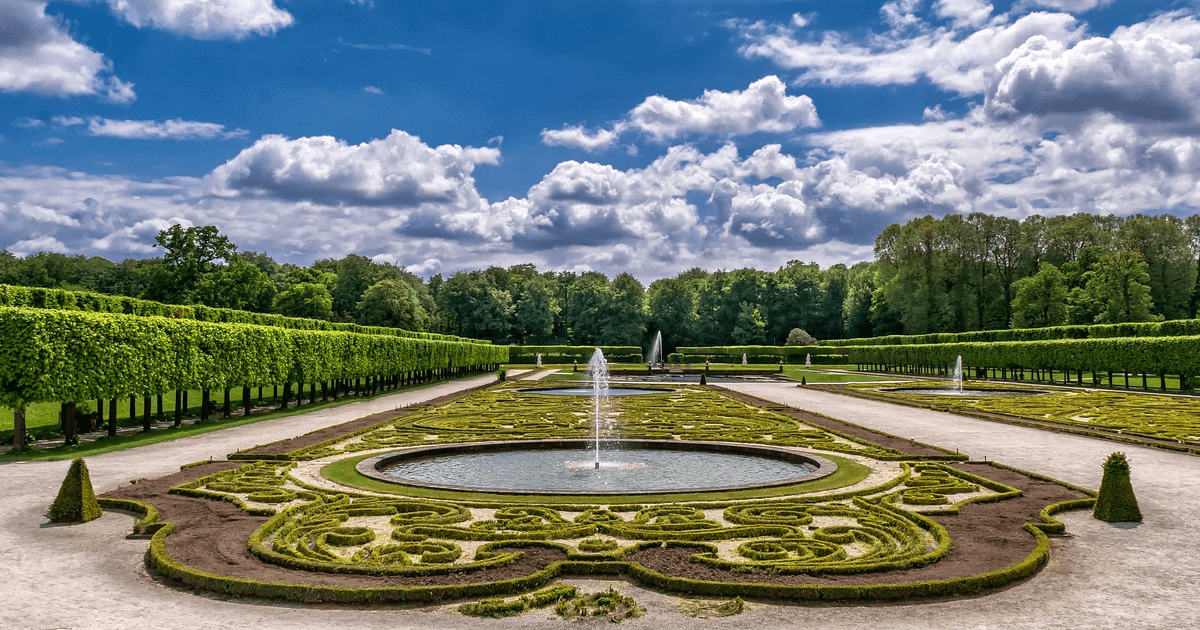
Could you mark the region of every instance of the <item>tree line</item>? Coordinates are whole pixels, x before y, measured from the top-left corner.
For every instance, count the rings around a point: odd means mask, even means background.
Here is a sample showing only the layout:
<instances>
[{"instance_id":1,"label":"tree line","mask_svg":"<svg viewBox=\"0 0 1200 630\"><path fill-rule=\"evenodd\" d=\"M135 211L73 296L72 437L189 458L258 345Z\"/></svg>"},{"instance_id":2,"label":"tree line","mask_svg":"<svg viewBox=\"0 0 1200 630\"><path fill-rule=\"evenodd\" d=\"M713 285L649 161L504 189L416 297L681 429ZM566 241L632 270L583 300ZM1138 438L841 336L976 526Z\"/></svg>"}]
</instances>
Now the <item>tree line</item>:
<instances>
[{"instance_id":1,"label":"tree line","mask_svg":"<svg viewBox=\"0 0 1200 630\"><path fill-rule=\"evenodd\" d=\"M644 285L628 272L610 278L599 272L540 271L530 264L435 275L426 281L398 266L356 255L318 260L308 267L278 262L265 253L243 251L213 226L171 227L155 237L163 256L119 262L45 252L21 258L0 251L0 283L87 290L180 304L194 304L453 334L511 344L645 345L661 330L666 346L807 344L819 339L1193 318L1200 301L1200 217L1071 215L1017 220L978 214L920 218L887 227L875 240L875 260L825 268L795 260L774 271L747 269L709 271L696 268Z\"/></svg>"}]
</instances>

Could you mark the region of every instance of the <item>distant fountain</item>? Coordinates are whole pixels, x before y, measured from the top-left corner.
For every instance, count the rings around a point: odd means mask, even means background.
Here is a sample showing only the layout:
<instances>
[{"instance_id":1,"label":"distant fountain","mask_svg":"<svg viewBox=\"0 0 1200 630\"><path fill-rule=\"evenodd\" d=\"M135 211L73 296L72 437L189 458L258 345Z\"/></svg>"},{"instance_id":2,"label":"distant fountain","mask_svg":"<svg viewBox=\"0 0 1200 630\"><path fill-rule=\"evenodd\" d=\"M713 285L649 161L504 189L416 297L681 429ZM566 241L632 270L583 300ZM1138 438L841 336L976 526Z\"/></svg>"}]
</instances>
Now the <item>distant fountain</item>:
<instances>
[{"instance_id":1,"label":"distant fountain","mask_svg":"<svg viewBox=\"0 0 1200 630\"><path fill-rule=\"evenodd\" d=\"M806 358L805 365L806 368L812 368L811 355L810 353L806 354Z\"/></svg>"},{"instance_id":2,"label":"distant fountain","mask_svg":"<svg viewBox=\"0 0 1200 630\"><path fill-rule=\"evenodd\" d=\"M536 359L536 367L541 368L543 367L542 358L542 353L538 353Z\"/></svg>"},{"instance_id":3,"label":"distant fountain","mask_svg":"<svg viewBox=\"0 0 1200 630\"><path fill-rule=\"evenodd\" d=\"M957 358L953 373L952 389L962 394L963 388L963 381L962 358L960 354Z\"/></svg>"},{"instance_id":4,"label":"distant fountain","mask_svg":"<svg viewBox=\"0 0 1200 630\"><path fill-rule=\"evenodd\" d=\"M608 419L607 411L609 407L609 377L608 364L600 348L596 348L588 364L588 374L592 382L592 418L595 429L595 440L594 444L595 452L594 466L597 470L601 467L600 456L600 435L601 425L606 423Z\"/></svg>"},{"instance_id":5,"label":"distant fountain","mask_svg":"<svg viewBox=\"0 0 1200 630\"><path fill-rule=\"evenodd\" d=\"M742 362L742 366L747 366L748 362L746 353L743 353Z\"/></svg>"},{"instance_id":6,"label":"distant fountain","mask_svg":"<svg viewBox=\"0 0 1200 630\"><path fill-rule=\"evenodd\" d=\"M655 367L661 367L662 363L662 336L661 331L658 331L649 353L648 362L652 368Z\"/></svg>"}]
</instances>

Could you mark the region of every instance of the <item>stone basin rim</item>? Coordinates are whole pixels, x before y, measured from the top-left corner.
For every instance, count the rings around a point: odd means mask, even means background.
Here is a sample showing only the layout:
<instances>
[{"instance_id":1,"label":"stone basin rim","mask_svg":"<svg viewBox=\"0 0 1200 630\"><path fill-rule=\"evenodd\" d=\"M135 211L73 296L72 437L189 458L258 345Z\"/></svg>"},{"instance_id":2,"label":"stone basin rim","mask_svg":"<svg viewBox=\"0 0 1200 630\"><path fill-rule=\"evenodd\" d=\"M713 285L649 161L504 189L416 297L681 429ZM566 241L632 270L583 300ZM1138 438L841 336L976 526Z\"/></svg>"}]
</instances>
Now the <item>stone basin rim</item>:
<instances>
[{"instance_id":1,"label":"stone basin rim","mask_svg":"<svg viewBox=\"0 0 1200 630\"><path fill-rule=\"evenodd\" d=\"M593 440L581 438L573 439L553 439L476 442L427 446L384 454L362 460L355 466L358 473L375 480L399 486L463 492L537 496L643 496L722 492L794 485L823 478L837 471L838 463L818 455L774 446L728 442L642 439L615 439L607 442L641 448L668 450L687 450L766 457L818 467L807 475L763 483L713 487L636 491L550 491L456 486L403 480L382 473L380 469L402 461L449 454L578 448L583 452L585 447L593 445Z\"/></svg>"}]
</instances>

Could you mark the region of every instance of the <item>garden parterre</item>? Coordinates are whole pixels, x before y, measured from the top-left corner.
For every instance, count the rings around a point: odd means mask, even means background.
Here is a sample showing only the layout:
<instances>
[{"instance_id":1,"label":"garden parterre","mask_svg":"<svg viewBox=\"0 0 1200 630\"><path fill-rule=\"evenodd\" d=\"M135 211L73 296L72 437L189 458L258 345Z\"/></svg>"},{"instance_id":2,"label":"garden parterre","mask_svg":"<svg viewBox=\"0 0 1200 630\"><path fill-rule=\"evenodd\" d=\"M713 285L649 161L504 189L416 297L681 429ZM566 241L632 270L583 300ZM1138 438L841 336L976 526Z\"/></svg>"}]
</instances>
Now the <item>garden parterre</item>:
<instances>
[{"instance_id":1,"label":"garden parterre","mask_svg":"<svg viewBox=\"0 0 1200 630\"><path fill-rule=\"evenodd\" d=\"M992 571L939 580L905 581L903 573L938 563L952 551L953 535L935 517L956 514L973 504L999 502L1020 496L1020 490L939 462L917 461L898 451L840 436L703 388L664 389L661 395L618 398L612 402L621 436L689 440L724 440L790 446L889 462L898 473L880 483L814 495L797 488L790 496L748 501L708 492L692 501L626 503L612 497L582 497L574 504L529 497L502 502L406 496L402 486L388 495L306 483L292 474L298 460L316 458L326 461L427 443L585 436L589 426L585 399L524 393L508 384L410 414L362 432L293 452L287 461L256 461L174 487L172 493L231 502L246 512L266 518L248 539L249 552L265 564L317 574L384 576L415 580L411 585L381 589L342 589L248 581L199 573L172 561L163 543L171 527L156 532L149 562L166 575L217 591L313 601L426 601L460 597L510 595L540 587L562 574L626 573L642 582L689 593L819 599L890 599L971 592L1029 575L1045 561L1049 547L1039 526L1026 525L1029 550L1023 561ZM728 581L694 579L644 567L641 556L686 549L687 565L729 576ZM538 547L562 559L517 580L489 581L489 572L514 565ZM421 579L440 577L455 583L423 588ZM859 579L855 586L829 584L834 575ZM1054 530L1053 510L1043 510L1042 526ZM762 588L758 576L765 582L782 579L802 580Z\"/></svg>"}]
</instances>

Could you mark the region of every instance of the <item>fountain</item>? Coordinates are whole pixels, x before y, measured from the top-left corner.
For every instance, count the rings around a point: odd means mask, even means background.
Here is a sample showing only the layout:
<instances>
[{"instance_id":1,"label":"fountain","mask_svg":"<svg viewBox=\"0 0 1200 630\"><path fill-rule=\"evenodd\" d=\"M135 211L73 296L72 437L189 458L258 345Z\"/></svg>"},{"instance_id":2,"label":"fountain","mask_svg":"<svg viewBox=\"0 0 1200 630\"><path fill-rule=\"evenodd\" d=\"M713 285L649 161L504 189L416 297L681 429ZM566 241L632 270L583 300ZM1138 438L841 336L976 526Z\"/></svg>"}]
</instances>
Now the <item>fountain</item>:
<instances>
[{"instance_id":1,"label":"fountain","mask_svg":"<svg viewBox=\"0 0 1200 630\"><path fill-rule=\"evenodd\" d=\"M812 368L811 355L810 353L806 354L805 367L808 368Z\"/></svg>"},{"instance_id":2,"label":"fountain","mask_svg":"<svg viewBox=\"0 0 1200 630\"><path fill-rule=\"evenodd\" d=\"M651 368L661 367L662 363L662 335L660 330L656 335L655 339L651 347L648 358L648 362Z\"/></svg>"},{"instance_id":3,"label":"fountain","mask_svg":"<svg viewBox=\"0 0 1200 630\"><path fill-rule=\"evenodd\" d=\"M541 368L543 367L542 358L542 353L538 353L536 359L536 366L537 368Z\"/></svg>"},{"instance_id":4,"label":"fountain","mask_svg":"<svg viewBox=\"0 0 1200 630\"><path fill-rule=\"evenodd\" d=\"M746 353L743 353L742 360L742 366L747 366L748 362Z\"/></svg>"},{"instance_id":5,"label":"fountain","mask_svg":"<svg viewBox=\"0 0 1200 630\"><path fill-rule=\"evenodd\" d=\"M599 469L601 465L600 458L600 428L602 423L608 419L609 397L609 376L607 362L600 348L596 348L588 364L587 372L592 382L592 417L595 430L595 468Z\"/></svg>"},{"instance_id":6,"label":"fountain","mask_svg":"<svg viewBox=\"0 0 1200 630\"><path fill-rule=\"evenodd\" d=\"M963 364L961 355L957 357L952 374L952 380L950 388L926 386L890 388L879 391L903 394L913 394L933 396L1000 397L1026 396L1039 395L1047 393L1039 390L1023 389L980 388L964 389L963 380Z\"/></svg>"},{"instance_id":7,"label":"fountain","mask_svg":"<svg viewBox=\"0 0 1200 630\"><path fill-rule=\"evenodd\" d=\"M963 391L963 381L962 358L960 354L957 358L953 373L952 388L961 394Z\"/></svg>"}]
</instances>

